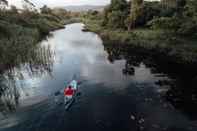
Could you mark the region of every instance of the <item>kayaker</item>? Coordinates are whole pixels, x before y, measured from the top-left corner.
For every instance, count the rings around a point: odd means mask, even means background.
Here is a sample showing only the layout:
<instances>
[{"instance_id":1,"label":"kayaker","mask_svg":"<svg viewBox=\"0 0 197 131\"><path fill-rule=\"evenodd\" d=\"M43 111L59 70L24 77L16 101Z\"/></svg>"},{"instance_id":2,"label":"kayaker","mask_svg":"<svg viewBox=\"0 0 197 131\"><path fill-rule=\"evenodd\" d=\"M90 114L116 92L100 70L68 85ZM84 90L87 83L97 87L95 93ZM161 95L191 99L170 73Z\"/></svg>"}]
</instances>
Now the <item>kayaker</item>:
<instances>
[{"instance_id":1,"label":"kayaker","mask_svg":"<svg viewBox=\"0 0 197 131\"><path fill-rule=\"evenodd\" d=\"M72 89L76 91L77 89L77 81L76 80L72 80L70 84L71 87L72 85Z\"/></svg>"},{"instance_id":2,"label":"kayaker","mask_svg":"<svg viewBox=\"0 0 197 131\"><path fill-rule=\"evenodd\" d=\"M72 97L74 94L74 88L73 90L72 86L68 86L68 87L64 89L64 96L69 97L67 98L72 98Z\"/></svg>"},{"instance_id":3,"label":"kayaker","mask_svg":"<svg viewBox=\"0 0 197 131\"><path fill-rule=\"evenodd\" d=\"M75 91L72 87L72 86L69 85L69 86L64 89L64 97L65 105L68 101L69 100L73 97Z\"/></svg>"}]
</instances>

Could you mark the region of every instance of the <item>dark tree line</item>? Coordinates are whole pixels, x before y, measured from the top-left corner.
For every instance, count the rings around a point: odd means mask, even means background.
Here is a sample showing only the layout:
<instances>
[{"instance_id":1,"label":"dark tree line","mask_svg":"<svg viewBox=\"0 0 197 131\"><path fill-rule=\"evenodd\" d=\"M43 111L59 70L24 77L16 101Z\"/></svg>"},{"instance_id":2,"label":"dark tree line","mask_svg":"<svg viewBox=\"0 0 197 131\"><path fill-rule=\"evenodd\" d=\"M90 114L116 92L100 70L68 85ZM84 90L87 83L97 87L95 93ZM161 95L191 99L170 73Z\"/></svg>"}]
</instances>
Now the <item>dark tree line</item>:
<instances>
[{"instance_id":1,"label":"dark tree line","mask_svg":"<svg viewBox=\"0 0 197 131\"><path fill-rule=\"evenodd\" d=\"M119 28L131 31L133 29L139 27L151 27L155 29L161 29L172 30L178 34L187 35L196 34L197 24L197 1L195 0L163 0L155 2L150 2L142 0L132 0L128 2L125 0L111 0L111 4L105 8L104 12L102 25L109 28L115 29Z\"/></svg>"}]
</instances>

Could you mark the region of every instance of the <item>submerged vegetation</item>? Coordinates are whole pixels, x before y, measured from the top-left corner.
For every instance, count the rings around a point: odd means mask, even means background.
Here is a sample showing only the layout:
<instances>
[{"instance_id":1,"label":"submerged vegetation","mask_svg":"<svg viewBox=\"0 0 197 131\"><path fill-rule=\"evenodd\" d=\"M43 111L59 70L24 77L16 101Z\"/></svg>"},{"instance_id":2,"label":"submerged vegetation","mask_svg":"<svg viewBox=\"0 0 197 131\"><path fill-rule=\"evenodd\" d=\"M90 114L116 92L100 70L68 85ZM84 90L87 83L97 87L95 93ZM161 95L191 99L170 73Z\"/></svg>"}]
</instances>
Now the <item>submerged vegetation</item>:
<instances>
[{"instance_id":1,"label":"submerged vegetation","mask_svg":"<svg viewBox=\"0 0 197 131\"><path fill-rule=\"evenodd\" d=\"M193 65L197 64L197 47L196 43L197 25L197 1L193 0L163 0L155 2L146 1L140 0L132 0L128 2L125 0L111 0L111 4L105 8L104 12L91 13L91 12L81 15L82 20L86 23L88 29L94 32L99 33L104 40L104 44L117 44L134 46L146 49L148 53L156 52L165 55L167 59L173 59L173 62L180 64Z\"/></svg>"}]
</instances>

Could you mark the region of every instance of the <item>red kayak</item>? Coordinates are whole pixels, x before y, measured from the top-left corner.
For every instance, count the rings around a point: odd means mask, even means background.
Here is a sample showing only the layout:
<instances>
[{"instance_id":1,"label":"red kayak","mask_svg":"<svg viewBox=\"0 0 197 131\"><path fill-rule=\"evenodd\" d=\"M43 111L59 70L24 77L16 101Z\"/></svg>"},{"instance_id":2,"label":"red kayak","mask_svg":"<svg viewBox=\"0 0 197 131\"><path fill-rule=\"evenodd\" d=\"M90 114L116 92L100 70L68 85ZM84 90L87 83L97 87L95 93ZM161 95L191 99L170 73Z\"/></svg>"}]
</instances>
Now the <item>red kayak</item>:
<instances>
[{"instance_id":1,"label":"red kayak","mask_svg":"<svg viewBox=\"0 0 197 131\"><path fill-rule=\"evenodd\" d=\"M69 108L69 107L72 103L73 102L76 95L75 95L77 91L78 86L78 82L76 80L72 80L64 90L64 95L65 107L66 109Z\"/></svg>"}]
</instances>

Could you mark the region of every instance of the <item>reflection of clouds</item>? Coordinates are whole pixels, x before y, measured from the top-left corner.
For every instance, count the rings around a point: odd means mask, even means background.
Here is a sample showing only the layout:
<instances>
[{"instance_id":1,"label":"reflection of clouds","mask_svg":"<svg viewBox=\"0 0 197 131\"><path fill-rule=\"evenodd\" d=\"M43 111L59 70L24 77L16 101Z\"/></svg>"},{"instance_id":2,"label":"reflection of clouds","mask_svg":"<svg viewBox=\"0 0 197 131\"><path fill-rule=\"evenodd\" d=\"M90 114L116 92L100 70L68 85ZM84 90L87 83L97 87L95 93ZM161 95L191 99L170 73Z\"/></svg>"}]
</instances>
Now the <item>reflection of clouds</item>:
<instances>
[{"instance_id":1,"label":"reflection of clouds","mask_svg":"<svg viewBox=\"0 0 197 131\"><path fill-rule=\"evenodd\" d=\"M69 26L59 34L61 35L65 34L64 38L66 43L62 45L62 43L56 42L60 44L59 47L63 48L60 48L67 51L60 54L68 61L64 61L67 62L76 61L74 60L80 61L80 62L77 68L81 68L81 76L85 77L89 80L93 80L100 83L103 83L109 86L114 86L118 88L122 88L122 86L126 87L131 79L135 82L154 82L155 78L153 74L151 74L150 70L145 67L144 65L140 65L140 67L136 67L135 70L135 75L131 77L125 76L122 73L122 68L123 70L125 66L125 62L124 60L120 61L117 61L111 65L109 61L108 63L107 55L102 44L102 40L96 35L92 33L85 33L80 31L79 29L80 27L81 28L80 24L76 24L73 26ZM53 41L57 41L61 38L56 38L58 39ZM75 30L75 28L79 28L78 29ZM71 59L73 60L69 60L69 58Z\"/></svg>"},{"instance_id":2,"label":"reflection of clouds","mask_svg":"<svg viewBox=\"0 0 197 131\"><path fill-rule=\"evenodd\" d=\"M102 60L105 62L98 62L92 65L88 65L86 64L82 65L81 71L81 75L85 77L89 80L91 81L95 81L97 83L102 83L106 85L107 87L111 87L111 86L116 88L117 89L122 89L122 87L124 87L129 84L129 78L123 75L121 71L125 64L125 60L117 61L113 64L107 63L106 64L105 59ZM124 83L123 81L124 79Z\"/></svg>"},{"instance_id":3,"label":"reflection of clouds","mask_svg":"<svg viewBox=\"0 0 197 131\"><path fill-rule=\"evenodd\" d=\"M89 62L94 63L95 61L95 57L98 55L103 55L102 44L101 45L102 42L97 35L90 33L85 33L80 31L81 26L75 24L76 27L71 26L75 29L72 29L71 31L70 27L67 27L66 30L62 30L59 32L55 32L54 34L56 37L49 39L48 44L50 44L52 49L53 50L54 50L57 55L55 57L56 62L61 62L59 63L68 62L74 63L71 61L81 60L81 58L84 59L88 60Z\"/></svg>"},{"instance_id":4,"label":"reflection of clouds","mask_svg":"<svg viewBox=\"0 0 197 131\"><path fill-rule=\"evenodd\" d=\"M25 61L19 58L18 60L18 64L14 65L12 65L16 67L11 67L2 74L0 74L0 77L3 78L0 82L0 111L7 113L11 111L15 111L19 104L24 100L30 97L32 97L38 94L37 92L39 92L42 87L40 87L42 79L42 78L51 73L51 69L53 65L53 61L52 56L53 58L53 53L50 52L50 47L49 45L45 47L44 45L39 46L35 45L35 46L30 47L30 52L28 53L24 53L24 57L27 59Z\"/></svg>"},{"instance_id":5,"label":"reflection of clouds","mask_svg":"<svg viewBox=\"0 0 197 131\"><path fill-rule=\"evenodd\" d=\"M40 86L42 82L42 80L45 76L49 75L47 73L43 72L33 75L31 71L30 72L29 66L25 65L23 66L19 69L15 69L15 73L18 74L16 73L21 74L19 75L23 77L15 77L16 81L16 86L20 94L20 97L21 103L22 101L37 95L39 94L41 86L40 88Z\"/></svg>"},{"instance_id":6,"label":"reflection of clouds","mask_svg":"<svg viewBox=\"0 0 197 131\"><path fill-rule=\"evenodd\" d=\"M54 49L56 56L56 62L62 60L60 64L53 66L58 69L56 70L63 68L62 66L64 65L64 68L69 68L74 67L77 69L75 70L80 69L81 75L82 76L86 77L86 79L90 80L94 80L101 83L104 83L109 86L109 85L113 85L117 87L119 87L124 85L128 82L122 82L123 79L129 79L122 75L122 69L125 65L125 61L118 61L113 64L108 63L107 54L104 50L104 48L102 44L102 41L99 36L94 34L94 33L83 32L79 29L82 29L81 24L74 24L71 26L66 26L66 30L62 30L54 33L55 37L51 39L50 40L49 45L50 43L53 51Z\"/></svg>"},{"instance_id":7,"label":"reflection of clouds","mask_svg":"<svg viewBox=\"0 0 197 131\"><path fill-rule=\"evenodd\" d=\"M149 68L142 64L134 66L134 75L131 76L123 74L123 70L127 64L127 60L115 60L113 64L108 61L108 54L104 50L101 39L96 35L92 33L85 33L80 31L81 25L79 24L72 24L64 30L57 31L53 33L54 37L42 42L42 45L49 46L52 51L55 52L55 58L51 73L53 77L50 76L42 72L38 75L34 75L28 72L30 66L23 65L17 72L22 72L20 79L16 80L19 91L21 95L20 99L25 101L20 102L20 106L24 107L32 105L37 103L42 102L49 97L45 95L50 95L56 91L60 90L65 86L67 81L71 80L73 74L78 73L87 80L95 83L91 86L102 87L107 87L111 88L119 93L124 91L124 93L135 97L135 99L143 100L142 104L140 100L135 107L137 111L142 112L146 111L144 114L147 116L145 120L150 119L149 121L165 123L171 119L168 125L177 119L184 119L181 117L171 116L176 113L167 110L157 105L155 106L151 103L147 103L146 99L152 98L153 95L155 97L154 91L161 93L167 91L162 88L153 84L158 80L168 78L162 77L158 77L157 74L152 74ZM9 127L13 126L21 122L24 118L20 114L17 116L10 117L4 121L0 121L0 126ZM92 107L98 109L100 104L96 104L97 105ZM108 113L112 110L104 110ZM155 100L158 100L157 95ZM137 90L139 86L140 90ZM140 88L145 87L147 88ZM128 88L125 90L123 89ZM26 118L29 119L30 117Z\"/></svg>"},{"instance_id":8,"label":"reflection of clouds","mask_svg":"<svg viewBox=\"0 0 197 131\"><path fill-rule=\"evenodd\" d=\"M26 99L30 97L36 96L38 92L40 89L39 90L40 86L39 88L40 82L40 78L34 78L26 77L24 80L18 81L17 85L18 84L17 88L18 86L20 93L20 100L22 100Z\"/></svg>"},{"instance_id":9,"label":"reflection of clouds","mask_svg":"<svg viewBox=\"0 0 197 131\"><path fill-rule=\"evenodd\" d=\"M81 69L81 75L85 77L86 77L86 79L94 81L100 83L102 83L109 87L115 87L115 89L124 89L128 87L128 86L131 82L136 83L148 83L152 85L158 80L163 78L161 78L155 77L154 74L151 73L149 69L145 67L146 66L142 64L138 67L135 67L135 75L131 76L126 76L123 74L122 73L122 69L124 69L126 61L124 60L120 60L116 61L112 64L108 63L105 57L103 57L95 60L97 61L93 64L92 64L89 62L83 63Z\"/></svg>"},{"instance_id":10,"label":"reflection of clouds","mask_svg":"<svg viewBox=\"0 0 197 131\"><path fill-rule=\"evenodd\" d=\"M1 119L0 124L0 129L7 128L17 125L19 123L19 119L16 117L13 116L7 119Z\"/></svg>"},{"instance_id":11,"label":"reflection of clouds","mask_svg":"<svg viewBox=\"0 0 197 131\"><path fill-rule=\"evenodd\" d=\"M39 75L34 75L27 71L32 69L27 65L22 65L18 72L22 72L23 79L18 81L18 85L21 96L20 99L23 100L38 95L49 94L58 88L59 89L68 78L70 79L75 73L81 73L81 76L84 76L86 80L94 81L105 84L108 87L115 87L115 89L122 89L127 87L129 83L133 82L138 83L147 83L145 82L153 83L156 79L151 73L149 69L147 69L142 63L139 67L135 67L135 76L123 76L122 71L125 67L126 60L122 60L116 61L112 64L108 61L108 54L104 51L104 47L101 40L99 36L93 33L87 32L83 32L79 29L83 29L82 28L81 24L73 24L68 26L64 29L57 31L53 32L53 37L48 38L48 39L41 42L41 46L50 48L50 51L55 53L53 57L54 61L52 68L52 72L53 79L49 76L41 71Z\"/></svg>"},{"instance_id":12,"label":"reflection of clouds","mask_svg":"<svg viewBox=\"0 0 197 131\"><path fill-rule=\"evenodd\" d=\"M150 69L146 68L147 67L143 64L139 64L141 65L139 67L135 67L135 75L131 78L135 81L141 83L147 82L151 82L155 81L155 77L154 76L151 72Z\"/></svg>"}]
</instances>

